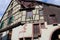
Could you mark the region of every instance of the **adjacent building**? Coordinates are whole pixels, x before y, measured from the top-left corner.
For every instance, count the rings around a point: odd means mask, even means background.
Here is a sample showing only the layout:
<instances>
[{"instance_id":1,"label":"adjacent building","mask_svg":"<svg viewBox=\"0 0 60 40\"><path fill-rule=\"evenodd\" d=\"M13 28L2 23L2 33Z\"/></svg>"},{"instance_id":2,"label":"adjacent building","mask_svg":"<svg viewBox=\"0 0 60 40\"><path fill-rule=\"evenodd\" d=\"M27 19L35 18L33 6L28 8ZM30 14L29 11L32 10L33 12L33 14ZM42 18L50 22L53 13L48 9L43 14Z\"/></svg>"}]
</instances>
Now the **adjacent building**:
<instances>
[{"instance_id":1,"label":"adjacent building","mask_svg":"<svg viewBox=\"0 0 60 40\"><path fill-rule=\"evenodd\" d=\"M33 2L26 2L18 0L11 0L11 1L3 16L1 20L1 29L8 29L6 28L10 27L14 26L12 27L16 26L17 25L17 27L6 31L2 32L2 40L51 40L54 38L51 38L53 33L55 30L59 30L58 33L56 33L60 35L59 31L60 31L60 26L59 28L60 24L60 10L59 12L60 8L52 6L41 4L43 3ZM25 25L18 25L19 23L23 24ZM49 34L48 35L48 33L49 33ZM15 24L16 24L16 25L15 25Z\"/></svg>"}]
</instances>

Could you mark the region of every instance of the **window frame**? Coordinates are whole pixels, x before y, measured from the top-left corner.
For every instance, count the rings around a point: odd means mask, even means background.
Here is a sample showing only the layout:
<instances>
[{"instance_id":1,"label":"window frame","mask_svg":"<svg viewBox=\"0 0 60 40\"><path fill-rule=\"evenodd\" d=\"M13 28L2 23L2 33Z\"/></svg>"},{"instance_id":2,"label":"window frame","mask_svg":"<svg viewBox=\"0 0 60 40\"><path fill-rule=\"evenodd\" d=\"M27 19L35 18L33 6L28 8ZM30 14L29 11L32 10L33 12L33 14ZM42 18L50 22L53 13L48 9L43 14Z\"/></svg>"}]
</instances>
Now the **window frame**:
<instances>
[{"instance_id":1,"label":"window frame","mask_svg":"<svg viewBox=\"0 0 60 40\"><path fill-rule=\"evenodd\" d=\"M40 27L38 22L37 24L34 24L33 25L33 34L34 38L38 37L40 35L41 35L40 31ZM36 25L37 26L38 25L38 28L36 29L39 29L39 30L36 30L39 32L36 32L34 29L34 26ZM34 30L35 31L35 32L34 34ZM35 34L36 36L34 36Z\"/></svg>"},{"instance_id":2,"label":"window frame","mask_svg":"<svg viewBox=\"0 0 60 40\"><path fill-rule=\"evenodd\" d=\"M32 10L26 10L26 19L32 19L33 18L33 14ZM30 14L30 15L29 16L29 14Z\"/></svg>"},{"instance_id":3,"label":"window frame","mask_svg":"<svg viewBox=\"0 0 60 40\"><path fill-rule=\"evenodd\" d=\"M0 25L0 30L4 25L4 21L2 21Z\"/></svg>"}]
</instances>

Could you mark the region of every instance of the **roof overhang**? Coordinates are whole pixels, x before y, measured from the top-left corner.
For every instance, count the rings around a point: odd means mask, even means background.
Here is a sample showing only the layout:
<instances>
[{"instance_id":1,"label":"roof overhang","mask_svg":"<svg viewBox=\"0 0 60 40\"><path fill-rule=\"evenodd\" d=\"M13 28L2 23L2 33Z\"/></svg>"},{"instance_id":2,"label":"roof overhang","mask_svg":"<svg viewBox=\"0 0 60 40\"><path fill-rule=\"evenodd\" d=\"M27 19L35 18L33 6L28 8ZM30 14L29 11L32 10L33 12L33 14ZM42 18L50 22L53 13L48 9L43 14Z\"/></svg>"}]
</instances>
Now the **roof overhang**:
<instances>
[{"instance_id":1,"label":"roof overhang","mask_svg":"<svg viewBox=\"0 0 60 40\"><path fill-rule=\"evenodd\" d=\"M34 1L22 0L16 0L19 4L21 1L28 2L34 2L35 3L36 2L41 4L53 6L58 7L60 7L60 5L56 5L44 2L40 1Z\"/></svg>"}]
</instances>

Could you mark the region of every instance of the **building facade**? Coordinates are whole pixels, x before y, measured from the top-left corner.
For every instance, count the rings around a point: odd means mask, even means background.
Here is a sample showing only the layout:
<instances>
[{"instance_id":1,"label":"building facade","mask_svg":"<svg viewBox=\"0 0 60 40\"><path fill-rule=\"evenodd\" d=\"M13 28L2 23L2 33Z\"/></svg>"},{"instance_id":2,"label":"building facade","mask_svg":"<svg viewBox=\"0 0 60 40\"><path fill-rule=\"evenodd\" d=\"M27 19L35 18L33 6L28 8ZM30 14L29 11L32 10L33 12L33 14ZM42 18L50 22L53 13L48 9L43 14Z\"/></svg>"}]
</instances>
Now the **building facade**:
<instances>
[{"instance_id":1,"label":"building facade","mask_svg":"<svg viewBox=\"0 0 60 40\"><path fill-rule=\"evenodd\" d=\"M1 40L2 36L2 33L0 33L0 40ZM0 21L0 26L1 24L1 19Z\"/></svg>"},{"instance_id":2,"label":"building facade","mask_svg":"<svg viewBox=\"0 0 60 40\"><path fill-rule=\"evenodd\" d=\"M59 12L60 8L54 7L55 6L50 6L42 4L36 2L32 3L34 2L27 2L16 0L11 0L11 1L8 7L3 16L1 20L1 29L6 29L8 27L15 26L17 25L13 25L19 22L20 22L25 25L18 25L16 28L10 29L6 31L2 32L2 40L56 40L60 39L60 26L59 28L60 24L60 20L59 15L60 17L60 10ZM53 31L54 33L57 29L58 30L57 35L57 37L58 38L54 39L56 36L54 37L53 33L54 35ZM53 35L53 36L52 37L52 35Z\"/></svg>"}]
</instances>

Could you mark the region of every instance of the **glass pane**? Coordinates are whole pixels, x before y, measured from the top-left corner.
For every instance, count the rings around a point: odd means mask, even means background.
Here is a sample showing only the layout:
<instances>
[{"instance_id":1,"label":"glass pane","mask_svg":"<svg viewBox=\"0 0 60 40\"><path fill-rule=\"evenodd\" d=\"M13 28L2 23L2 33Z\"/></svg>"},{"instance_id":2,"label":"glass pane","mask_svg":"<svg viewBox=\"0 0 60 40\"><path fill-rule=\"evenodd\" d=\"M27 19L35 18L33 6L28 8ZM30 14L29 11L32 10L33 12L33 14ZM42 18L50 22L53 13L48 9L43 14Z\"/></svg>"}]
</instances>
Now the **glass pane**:
<instances>
[{"instance_id":1,"label":"glass pane","mask_svg":"<svg viewBox=\"0 0 60 40\"><path fill-rule=\"evenodd\" d=\"M13 21L14 17L13 16L9 18L8 23L9 24L11 24Z\"/></svg>"},{"instance_id":2,"label":"glass pane","mask_svg":"<svg viewBox=\"0 0 60 40\"><path fill-rule=\"evenodd\" d=\"M43 15L43 11L39 11L39 15Z\"/></svg>"},{"instance_id":3,"label":"glass pane","mask_svg":"<svg viewBox=\"0 0 60 40\"><path fill-rule=\"evenodd\" d=\"M2 21L2 23L0 25L0 29L3 27L4 23L4 21Z\"/></svg>"},{"instance_id":4,"label":"glass pane","mask_svg":"<svg viewBox=\"0 0 60 40\"><path fill-rule=\"evenodd\" d=\"M30 19L34 16L33 15L32 11L28 11L27 14L27 18L31 18Z\"/></svg>"}]
</instances>

